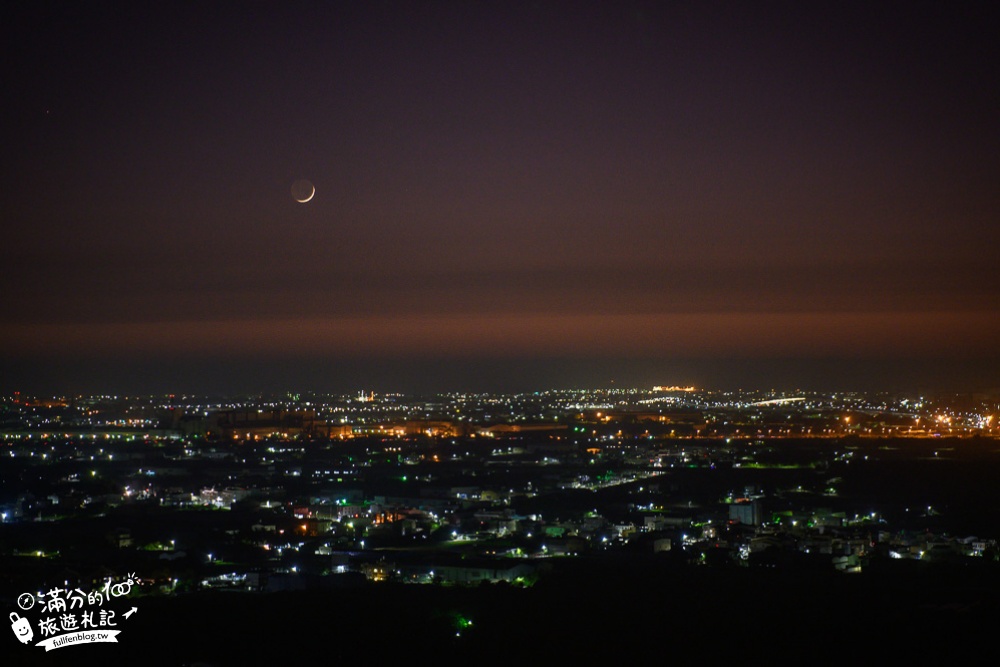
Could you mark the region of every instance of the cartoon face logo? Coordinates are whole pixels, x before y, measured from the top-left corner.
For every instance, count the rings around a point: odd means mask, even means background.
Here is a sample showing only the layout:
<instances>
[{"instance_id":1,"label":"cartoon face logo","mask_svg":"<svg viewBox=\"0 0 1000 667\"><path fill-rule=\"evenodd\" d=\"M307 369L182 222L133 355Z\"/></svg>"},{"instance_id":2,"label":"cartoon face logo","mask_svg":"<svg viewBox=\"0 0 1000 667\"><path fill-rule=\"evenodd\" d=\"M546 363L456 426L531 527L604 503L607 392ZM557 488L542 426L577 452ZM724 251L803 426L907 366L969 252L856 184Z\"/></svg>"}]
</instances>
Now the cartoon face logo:
<instances>
[{"instance_id":1,"label":"cartoon face logo","mask_svg":"<svg viewBox=\"0 0 1000 667\"><path fill-rule=\"evenodd\" d=\"M12 629L19 640L24 644L28 644L33 639L33 633L28 619L19 617L17 613L12 612L9 616L12 623Z\"/></svg>"}]
</instances>

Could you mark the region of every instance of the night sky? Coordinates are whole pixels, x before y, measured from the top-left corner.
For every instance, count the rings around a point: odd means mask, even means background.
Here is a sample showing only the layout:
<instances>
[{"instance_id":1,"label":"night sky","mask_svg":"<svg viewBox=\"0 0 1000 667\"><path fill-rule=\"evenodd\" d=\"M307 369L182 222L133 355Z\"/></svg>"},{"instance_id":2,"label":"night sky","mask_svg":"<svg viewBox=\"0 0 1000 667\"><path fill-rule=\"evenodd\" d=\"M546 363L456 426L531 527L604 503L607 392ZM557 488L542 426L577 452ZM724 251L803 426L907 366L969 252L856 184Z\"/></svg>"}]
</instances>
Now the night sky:
<instances>
[{"instance_id":1,"label":"night sky","mask_svg":"<svg viewBox=\"0 0 1000 667\"><path fill-rule=\"evenodd\" d=\"M980 390L1000 387L1000 31L987 3L789 2L576 2L64 2L26 2L1 10L4 103L2 109L0 392L224 392L285 390L476 390L679 384L719 387ZM291 195L299 178L315 184L315 197L303 205Z\"/></svg>"}]
</instances>

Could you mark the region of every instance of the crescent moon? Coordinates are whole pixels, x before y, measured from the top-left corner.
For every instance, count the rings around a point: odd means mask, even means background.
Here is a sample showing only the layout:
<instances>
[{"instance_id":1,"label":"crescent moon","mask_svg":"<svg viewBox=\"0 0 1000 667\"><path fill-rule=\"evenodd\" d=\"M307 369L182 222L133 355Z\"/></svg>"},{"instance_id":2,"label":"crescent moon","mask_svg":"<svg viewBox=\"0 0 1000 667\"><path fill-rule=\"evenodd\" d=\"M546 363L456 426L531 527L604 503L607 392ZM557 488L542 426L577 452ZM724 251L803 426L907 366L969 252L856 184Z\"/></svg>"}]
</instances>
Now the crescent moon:
<instances>
[{"instance_id":1,"label":"crescent moon","mask_svg":"<svg viewBox=\"0 0 1000 667\"><path fill-rule=\"evenodd\" d=\"M314 185L310 181L303 179L294 182L291 190L292 192L293 199L299 203L307 203L314 197L316 190Z\"/></svg>"}]
</instances>

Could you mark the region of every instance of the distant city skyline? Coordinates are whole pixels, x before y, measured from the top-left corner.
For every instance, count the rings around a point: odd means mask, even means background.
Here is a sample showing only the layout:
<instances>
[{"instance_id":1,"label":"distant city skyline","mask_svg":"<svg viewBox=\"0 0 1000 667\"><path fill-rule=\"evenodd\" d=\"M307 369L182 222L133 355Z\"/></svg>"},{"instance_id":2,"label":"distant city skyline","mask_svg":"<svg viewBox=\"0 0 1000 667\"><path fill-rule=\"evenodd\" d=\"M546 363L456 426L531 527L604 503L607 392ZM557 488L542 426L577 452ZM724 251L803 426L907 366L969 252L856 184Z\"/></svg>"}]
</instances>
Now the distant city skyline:
<instances>
[{"instance_id":1,"label":"distant city skyline","mask_svg":"<svg viewBox=\"0 0 1000 667\"><path fill-rule=\"evenodd\" d=\"M24 365L5 368L3 393L44 396L189 394L232 396L289 392L356 393L362 390L383 393L400 392L421 395L451 392L526 392L565 389L650 388L664 382L690 384L704 390L849 391L919 393L997 393L1000 389L995 370L972 362L933 360L918 364L889 360L791 359L695 359L658 362L624 359L517 359L513 360L477 359L402 360L370 359L186 359L180 360L129 360L112 363L102 359L75 361L71 367L28 360Z\"/></svg>"},{"instance_id":2,"label":"distant city skyline","mask_svg":"<svg viewBox=\"0 0 1000 667\"><path fill-rule=\"evenodd\" d=\"M293 389L498 390L671 383L726 387L987 390L1000 387L1000 212L999 47L996 20L980 4L547 2L530 5L407 2L261 6L35 2L4 9L0 23L9 99L2 113L3 314L0 320L0 391L263 391Z\"/></svg>"}]
</instances>

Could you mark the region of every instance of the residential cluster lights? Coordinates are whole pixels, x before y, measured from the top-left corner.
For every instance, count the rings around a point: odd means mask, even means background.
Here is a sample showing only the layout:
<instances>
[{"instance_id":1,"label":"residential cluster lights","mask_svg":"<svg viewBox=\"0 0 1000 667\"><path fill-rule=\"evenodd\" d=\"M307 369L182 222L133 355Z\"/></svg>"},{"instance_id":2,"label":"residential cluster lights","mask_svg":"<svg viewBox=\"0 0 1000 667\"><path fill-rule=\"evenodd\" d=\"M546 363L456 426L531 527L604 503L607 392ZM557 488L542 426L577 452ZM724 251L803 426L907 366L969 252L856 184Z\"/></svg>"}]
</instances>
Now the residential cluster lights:
<instances>
[{"instance_id":1,"label":"residential cluster lights","mask_svg":"<svg viewBox=\"0 0 1000 667\"><path fill-rule=\"evenodd\" d=\"M658 385L653 387L653 391L672 391L693 392L697 391L696 387L692 386L660 386Z\"/></svg>"}]
</instances>

